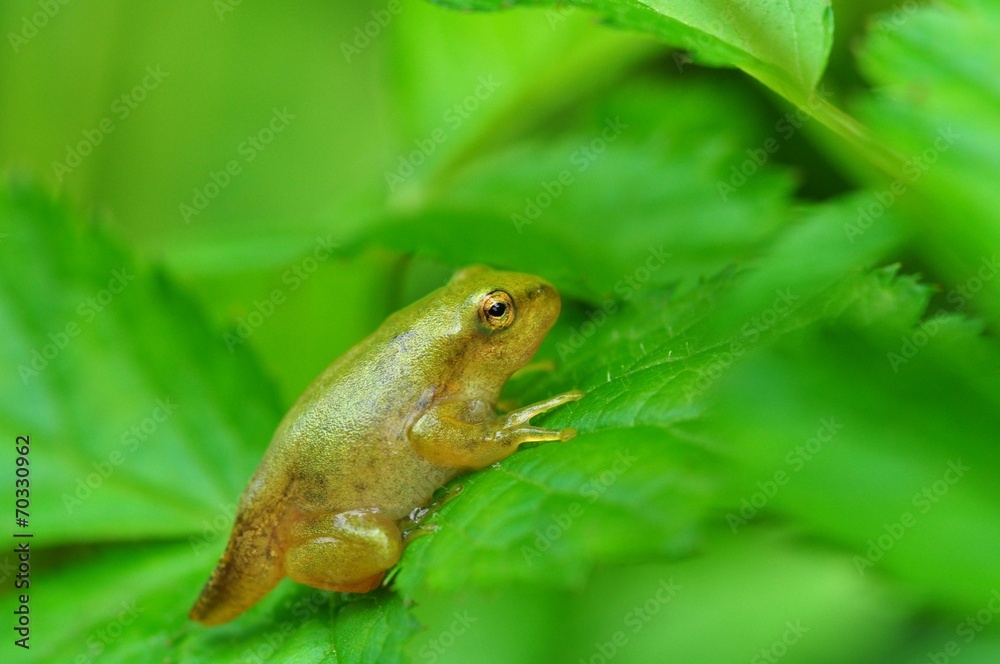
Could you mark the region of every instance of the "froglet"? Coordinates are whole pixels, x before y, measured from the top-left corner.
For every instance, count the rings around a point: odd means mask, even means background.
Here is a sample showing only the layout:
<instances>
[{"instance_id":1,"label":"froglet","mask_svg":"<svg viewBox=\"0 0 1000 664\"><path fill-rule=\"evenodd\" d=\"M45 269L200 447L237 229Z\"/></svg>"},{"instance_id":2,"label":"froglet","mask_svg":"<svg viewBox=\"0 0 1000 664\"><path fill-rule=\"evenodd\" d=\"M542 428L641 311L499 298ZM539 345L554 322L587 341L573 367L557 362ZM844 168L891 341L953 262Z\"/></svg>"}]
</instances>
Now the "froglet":
<instances>
[{"instance_id":1,"label":"froglet","mask_svg":"<svg viewBox=\"0 0 1000 664\"><path fill-rule=\"evenodd\" d=\"M281 421L260 464L241 497L228 546L190 612L190 618L209 626L231 621L265 596L285 577L323 590L364 593L377 587L400 558L404 546L400 526L414 509L427 504L436 490L461 473L482 468L509 456L524 442L567 440L575 435L575 429L553 430L530 425L530 418L584 395L573 390L499 416L495 409L499 393L511 375L530 360L559 314L561 303L557 289L539 277L474 266L458 272L448 284L387 318L376 331L348 351L313 381Z\"/></svg>"}]
</instances>

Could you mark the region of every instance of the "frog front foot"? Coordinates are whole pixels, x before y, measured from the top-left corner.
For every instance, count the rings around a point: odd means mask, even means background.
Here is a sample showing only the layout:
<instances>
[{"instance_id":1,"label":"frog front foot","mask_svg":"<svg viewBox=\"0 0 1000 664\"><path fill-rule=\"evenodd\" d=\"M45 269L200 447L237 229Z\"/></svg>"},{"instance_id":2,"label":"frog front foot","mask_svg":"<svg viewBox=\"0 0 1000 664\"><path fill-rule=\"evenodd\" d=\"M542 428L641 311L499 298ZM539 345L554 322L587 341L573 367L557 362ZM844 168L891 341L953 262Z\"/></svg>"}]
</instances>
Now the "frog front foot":
<instances>
[{"instance_id":1,"label":"frog front foot","mask_svg":"<svg viewBox=\"0 0 1000 664\"><path fill-rule=\"evenodd\" d=\"M549 429L530 425L530 418L584 396L582 391L570 391L513 411L490 422L472 423L463 420L465 405L460 403L448 403L432 408L417 421L410 432L410 439L418 453L433 464L443 467L473 469L485 467L510 455L523 443L541 441L566 441L576 435L576 429Z\"/></svg>"}]
</instances>

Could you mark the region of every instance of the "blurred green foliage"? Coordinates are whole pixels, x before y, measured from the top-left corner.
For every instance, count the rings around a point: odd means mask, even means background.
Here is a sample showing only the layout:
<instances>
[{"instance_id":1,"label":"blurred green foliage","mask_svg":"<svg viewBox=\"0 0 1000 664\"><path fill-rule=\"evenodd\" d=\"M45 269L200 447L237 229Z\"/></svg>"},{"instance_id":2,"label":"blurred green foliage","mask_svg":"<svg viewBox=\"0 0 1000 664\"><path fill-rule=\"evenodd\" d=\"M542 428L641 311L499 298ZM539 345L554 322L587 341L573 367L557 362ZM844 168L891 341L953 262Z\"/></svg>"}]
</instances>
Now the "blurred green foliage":
<instances>
[{"instance_id":1,"label":"blurred green foliage","mask_svg":"<svg viewBox=\"0 0 1000 664\"><path fill-rule=\"evenodd\" d=\"M985 0L950 0L929 5L810 0L760 3L470 0L331 3L315 0L268 6L222 0L188 6L11 2L0 8L8 48L0 59L0 150L9 179L0 197L0 422L10 444L18 433L32 435L32 649L15 653L31 661L562 662L994 662L1000 660L1000 499L997 495L1000 361L995 335L1000 317L1000 87L1000 8ZM541 274L564 293L564 313L538 354L553 369L514 376L504 397L523 404L574 387L588 396L545 417L552 426L576 426L581 435L568 444L532 445L493 467L461 479L428 518L437 530L411 543L387 587L365 596L330 595L286 582L238 621L210 630L186 621L187 611L225 543L236 501L282 413L315 375L394 310L443 283L454 268L476 262ZM3 563L5 607L15 608L13 556Z\"/></svg>"}]
</instances>

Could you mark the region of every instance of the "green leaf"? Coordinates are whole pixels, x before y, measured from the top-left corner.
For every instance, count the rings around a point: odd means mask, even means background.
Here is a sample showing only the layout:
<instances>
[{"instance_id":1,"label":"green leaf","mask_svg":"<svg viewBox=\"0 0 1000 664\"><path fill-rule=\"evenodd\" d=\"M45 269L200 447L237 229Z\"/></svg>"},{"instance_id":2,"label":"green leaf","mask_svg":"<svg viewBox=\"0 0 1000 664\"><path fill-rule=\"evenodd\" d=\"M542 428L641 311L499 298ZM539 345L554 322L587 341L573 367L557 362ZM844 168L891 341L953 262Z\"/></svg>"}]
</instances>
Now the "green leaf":
<instances>
[{"instance_id":1,"label":"green leaf","mask_svg":"<svg viewBox=\"0 0 1000 664\"><path fill-rule=\"evenodd\" d=\"M203 522L231 515L239 495L280 414L269 385L253 362L228 352L219 333L209 329L184 296L157 271L136 261L95 230L79 222L36 190L20 189L0 195L0 217L9 233L3 251L21 260L4 260L0 266L0 353L10 370L0 377L0 418L5 430L32 435L33 525L43 532L47 544L186 536L199 530Z\"/></svg>"},{"instance_id":2,"label":"green leaf","mask_svg":"<svg viewBox=\"0 0 1000 664\"><path fill-rule=\"evenodd\" d=\"M425 623L439 626L415 637L408 648L414 662L434 658L438 664L456 664L469 661L502 662L596 662L601 654L617 662L638 663L663 661L665 652L680 662L749 662L789 631L789 624L800 626L803 634L788 633L787 661L830 663L879 661L885 633L904 628L911 606L891 592L889 585L873 577L858 577L840 553L801 546L793 535L778 529L762 529L736 537L729 532L712 534L696 557L675 561L597 569L588 581L587 592L556 591L536 584L517 584L492 592L464 592L457 597L422 594L414 611ZM517 638L510 638L509 616L518 616ZM721 623L725 625L727 638L712 638Z\"/></svg>"},{"instance_id":3,"label":"green leaf","mask_svg":"<svg viewBox=\"0 0 1000 664\"><path fill-rule=\"evenodd\" d=\"M478 157L441 180L416 208L390 214L354 239L361 246L376 242L403 251L414 251L458 266L474 262L511 266L555 279L562 292L597 301L641 282L644 287L667 284L685 276L712 275L731 263L754 257L776 233L788 216L788 197L793 183L789 173L780 167L754 168L749 178L738 171L748 159L746 146L761 146L769 135L759 127L768 120L767 111L745 87L693 76L687 79L659 81L643 77L622 85L612 97L567 113L545 138L530 137ZM706 104L718 108L711 117L701 111ZM613 222L616 233L605 232Z\"/></svg>"},{"instance_id":4,"label":"green leaf","mask_svg":"<svg viewBox=\"0 0 1000 664\"><path fill-rule=\"evenodd\" d=\"M958 612L979 609L1000 581L1000 566L989 553L1000 544L1000 533L995 516L1000 507L993 486L997 468L993 443L998 425L1000 357L995 345L980 336L981 325L942 311L920 322L916 321L931 291L909 279L891 279L875 274L840 324L826 324L780 341L771 349L747 361L722 380L713 408L718 415L710 429L731 444L746 470L729 512L753 520L759 508L790 515L807 531L844 545L859 575L886 574L920 588L926 597Z\"/></svg>"},{"instance_id":5,"label":"green leaf","mask_svg":"<svg viewBox=\"0 0 1000 664\"><path fill-rule=\"evenodd\" d=\"M650 33L677 47L687 50L700 62L711 65L739 67L787 98L803 103L822 75L832 43L833 15L829 2L822 0L793 0L735 3L718 0L703 2L667 2L663 0L644 0L629 2L610 0L571 0L568 5L594 10L614 25ZM493 10L514 6L556 5L549 0L437 0L437 4L459 9Z\"/></svg>"},{"instance_id":6,"label":"green leaf","mask_svg":"<svg viewBox=\"0 0 1000 664\"><path fill-rule=\"evenodd\" d=\"M706 452L666 431L649 428L632 428L603 434L582 436L572 444L543 446L517 453L492 472L474 474L462 480L463 494L445 505L431 521L439 528L432 536L419 538L408 546L395 583L406 596L415 594L423 584L437 591L455 591L469 587L498 587L513 581L582 588L595 562L633 562L663 555L676 556L691 550L698 540L697 525L712 502L711 458Z\"/></svg>"},{"instance_id":7,"label":"green leaf","mask_svg":"<svg viewBox=\"0 0 1000 664\"><path fill-rule=\"evenodd\" d=\"M776 241L757 270L738 276L727 275L683 289L641 291L619 301L609 299L597 312L562 321L541 356L559 360L561 370L550 377L532 376L513 380L510 392L527 402L570 388L584 389L588 396L543 418L549 426L576 426L582 434L569 444L548 444L508 457L493 471L464 478L462 496L445 503L433 518L439 528L433 536L417 540L407 548L396 583L405 595L416 595L423 587L437 591L502 584L509 580L579 588L595 566L681 555L699 543L726 470L717 454L722 445L694 435L689 427L703 418L706 399L721 376L775 338L815 321L837 316L869 297L867 282L854 273L893 240L873 233L863 242L850 243L840 235L840 225L855 202L850 199L817 211ZM824 258L789 272L791 256L823 251ZM741 313L728 324L732 308Z\"/></svg>"},{"instance_id":8,"label":"green leaf","mask_svg":"<svg viewBox=\"0 0 1000 664\"><path fill-rule=\"evenodd\" d=\"M212 630L188 622L187 611L215 558L195 552L187 545L167 544L76 550L72 564L59 567L41 566L33 572L45 582L32 587L32 631L30 661L88 661L127 662L175 659L187 663L266 660L273 657L305 663L342 664L401 663L401 644L411 636L416 624L407 614L399 597L382 591L354 599L285 582L238 621ZM65 602L65 589L73 589L73 602Z\"/></svg>"},{"instance_id":9,"label":"green leaf","mask_svg":"<svg viewBox=\"0 0 1000 664\"><path fill-rule=\"evenodd\" d=\"M420 180L448 163L476 153L483 142L502 146L504 138L530 127L565 100L582 97L615 81L627 67L661 49L638 36L596 27L585 13L554 24L536 12L509 12L486 16L444 11L426 2L415 2L406 6L406 20L392 24L385 35L386 87L394 106L393 123L396 153L387 165L387 172L399 171L400 161L411 160L415 173L404 177ZM405 190L380 177L380 183L389 187L391 206L405 201ZM431 78L424 74L429 71L437 73Z\"/></svg>"},{"instance_id":10,"label":"green leaf","mask_svg":"<svg viewBox=\"0 0 1000 664\"><path fill-rule=\"evenodd\" d=\"M460 9L494 10L517 6L556 5L546 14L553 25L565 19L566 13L578 7L596 11L608 24L652 35L685 52L673 55L675 67L683 73L686 64L692 61L712 66L736 67L749 74L837 135L835 152L845 153L844 159L863 162L868 168L897 177L903 172L904 160L866 127L836 106L833 91L817 87L830 54L833 41L833 12L828 0L779 0L748 3L736 3L720 0L705 2L670 2L662 0L570 0L566 4L549 0L433 0L438 4Z\"/></svg>"},{"instance_id":11,"label":"green leaf","mask_svg":"<svg viewBox=\"0 0 1000 664\"><path fill-rule=\"evenodd\" d=\"M634 663L660 661L664 653L686 662L752 662L756 656L763 661L785 651L788 661L830 664L878 660L883 634L902 623L909 606L889 594L877 579L857 577L839 554L802 547L790 533L763 530L734 541L730 533L715 535L704 547L706 555L668 565L646 566L596 575L589 602L576 602L583 610L569 611L572 634L556 652L569 654L565 661L587 660L597 650L597 643L612 640L616 631L624 632L628 642L621 647L620 660ZM663 594L657 595L661 581L674 582L676 594L657 608ZM726 626L726 638L714 638L721 624ZM704 616L714 617L706 625Z\"/></svg>"},{"instance_id":12,"label":"green leaf","mask_svg":"<svg viewBox=\"0 0 1000 664\"><path fill-rule=\"evenodd\" d=\"M996 71L1000 58L1000 46L994 38L1000 28L1000 10L992 3L953 2L918 8L904 14L892 28L872 31L859 59L860 67L878 89L861 103L860 112L877 132L907 160L893 183L878 182L854 225L864 229L881 223L881 210L898 204L907 210L922 256L945 275L947 288L965 288L961 304L990 315L994 323L1000 319L1000 282L996 278L1000 248L1000 195L995 184L1000 180L1000 118L995 111L1000 102Z\"/></svg>"},{"instance_id":13,"label":"green leaf","mask_svg":"<svg viewBox=\"0 0 1000 664\"><path fill-rule=\"evenodd\" d=\"M32 569L47 582L32 585L34 641L30 656L38 661L76 661L77 657L129 662L158 651L164 659L179 651L185 662L207 662L270 653L305 662L396 662L414 625L398 596L379 592L354 601L287 582L238 622L212 631L189 623L186 613L215 563L226 538L239 494L263 451L279 414L268 380L247 355L233 354L181 292L161 273L129 256L97 229L79 221L35 189L18 188L0 199L0 217L9 235L3 246L22 260L0 264L0 298L4 364L21 370L3 376L3 430L30 436ZM52 549L69 543L182 538L183 544ZM13 468L13 445L4 454Z\"/></svg>"},{"instance_id":14,"label":"green leaf","mask_svg":"<svg viewBox=\"0 0 1000 664\"><path fill-rule=\"evenodd\" d=\"M7 160L43 174L109 112L107 104L159 61L171 75L63 183L82 208L109 210L110 235L32 189L0 194L0 356L9 370L0 383L0 424L7 434L31 434L32 661L272 661L337 662L598 661L628 662L765 660L782 648L782 664L902 661L997 659L998 503L995 494L1000 358L996 342L998 245L997 7L982 0L905 3L871 19L856 71L846 58L823 80L832 27L829 2L447 1L448 7L515 10L473 13L366 1L346 8L317 2L289 10L242 6L215 22L211 7L141 18L123 3L113 20L66 8L1 67L11 121L0 137ZM284 408L319 370L400 306L444 282L453 267L476 262L533 272L552 280L563 295L563 313L530 366L507 382L503 409L582 387L587 397L538 418L538 425L577 427L573 441L527 446L499 464L459 479L428 517L434 531L410 542L387 587L360 597L320 592L286 581L238 620L209 630L185 616L224 544L234 504ZM297 118L185 228L176 206L235 156L240 141L285 103ZM864 23L872 4L839 3L837 25ZM927 169L908 170L941 136L959 134ZM316 236L351 245L310 263ZM5 605L15 604L10 553L0 564ZM851 100L874 134L834 107L834 95ZM110 236L127 238L167 268L136 259ZM73 34L82 46L70 58L52 44ZM0 9L16 35L27 9ZM261 50L261 36L277 24L285 36ZM665 578L681 587L666 603L657 594ZM800 639L786 639L789 622L809 629ZM216 119L179 114L193 103ZM855 34L837 35L845 54ZM209 59L220 67L192 78ZM285 278L308 265L308 279ZM288 302L270 307L276 288Z\"/></svg>"}]
</instances>

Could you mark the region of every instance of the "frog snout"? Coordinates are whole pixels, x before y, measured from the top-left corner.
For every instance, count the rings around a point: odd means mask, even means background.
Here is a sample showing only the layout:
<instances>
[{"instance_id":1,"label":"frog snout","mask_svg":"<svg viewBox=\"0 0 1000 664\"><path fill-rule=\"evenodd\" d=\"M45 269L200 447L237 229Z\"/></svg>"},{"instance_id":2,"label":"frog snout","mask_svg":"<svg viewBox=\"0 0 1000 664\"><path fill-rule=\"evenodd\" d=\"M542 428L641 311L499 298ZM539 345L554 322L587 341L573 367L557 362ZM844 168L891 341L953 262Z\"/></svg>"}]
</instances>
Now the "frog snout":
<instances>
[{"instance_id":1,"label":"frog snout","mask_svg":"<svg viewBox=\"0 0 1000 664\"><path fill-rule=\"evenodd\" d=\"M533 300L539 297L548 298L555 294L555 288L546 283L541 283L533 289L529 291L528 296L529 300Z\"/></svg>"}]
</instances>

